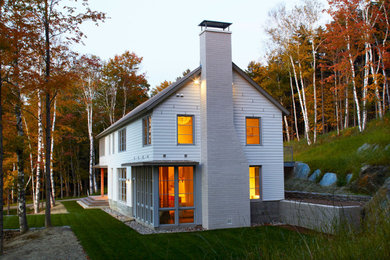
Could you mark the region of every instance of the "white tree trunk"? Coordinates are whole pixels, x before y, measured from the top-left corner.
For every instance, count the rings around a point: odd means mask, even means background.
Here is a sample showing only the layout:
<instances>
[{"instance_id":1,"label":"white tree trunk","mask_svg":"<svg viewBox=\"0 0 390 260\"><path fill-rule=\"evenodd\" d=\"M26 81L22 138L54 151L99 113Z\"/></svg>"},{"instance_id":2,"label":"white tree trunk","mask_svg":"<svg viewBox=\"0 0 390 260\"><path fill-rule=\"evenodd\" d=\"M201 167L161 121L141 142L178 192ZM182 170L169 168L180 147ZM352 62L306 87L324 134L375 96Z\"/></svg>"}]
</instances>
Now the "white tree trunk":
<instances>
[{"instance_id":1,"label":"white tree trunk","mask_svg":"<svg viewBox=\"0 0 390 260\"><path fill-rule=\"evenodd\" d=\"M316 51L314 45L314 37L312 37L311 42L312 49L313 65L313 85L314 111L314 121L313 138L313 142L316 143L317 135L317 105L316 86Z\"/></svg>"},{"instance_id":2,"label":"white tree trunk","mask_svg":"<svg viewBox=\"0 0 390 260\"><path fill-rule=\"evenodd\" d=\"M286 132L287 141L290 142L290 138L289 127L287 119L287 116L283 116L284 120L284 121Z\"/></svg>"},{"instance_id":3,"label":"white tree trunk","mask_svg":"<svg viewBox=\"0 0 390 260\"><path fill-rule=\"evenodd\" d=\"M54 101L53 114L52 128L51 131L52 132L51 139L51 145L50 164L51 164L50 171L51 190L51 193L52 199L51 201L52 206L56 205L55 204L55 189L54 176L53 163L53 159L54 141L54 136L56 117L56 97Z\"/></svg>"},{"instance_id":4,"label":"white tree trunk","mask_svg":"<svg viewBox=\"0 0 390 260\"><path fill-rule=\"evenodd\" d=\"M362 130L364 130L366 126L367 118L367 110L366 106L367 100L369 73L369 62L368 45L369 44L365 43L365 57L364 76L363 83L362 102Z\"/></svg>"},{"instance_id":5,"label":"white tree trunk","mask_svg":"<svg viewBox=\"0 0 390 260\"><path fill-rule=\"evenodd\" d=\"M308 126L308 121L306 115L305 117L306 112L302 97L301 92L299 85L297 76L294 62L292 57L290 54L290 61L292 65L295 81L299 99L299 101L303 116L305 127L305 133L307 141L307 142L310 146L311 143L308 131L307 132Z\"/></svg>"},{"instance_id":6,"label":"white tree trunk","mask_svg":"<svg viewBox=\"0 0 390 260\"><path fill-rule=\"evenodd\" d=\"M298 60L300 79L301 83L302 95L303 104L304 108L304 112L303 115L306 123L305 124L305 132L308 144L309 145L311 145L311 142L309 134L310 132L310 125L308 116L308 112L306 102L305 86L304 85L302 73L301 63Z\"/></svg>"},{"instance_id":7,"label":"white tree trunk","mask_svg":"<svg viewBox=\"0 0 390 260\"><path fill-rule=\"evenodd\" d=\"M90 145L89 150L90 148L89 161L89 186L90 194L94 193L93 178L93 171L94 153L94 149L93 130L93 111L92 102L88 104L87 103L86 109L87 113L88 133Z\"/></svg>"},{"instance_id":8,"label":"white tree trunk","mask_svg":"<svg viewBox=\"0 0 390 260\"><path fill-rule=\"evenodd\" d=\"M383 115L382 108L381 96L380 98L378 79L377 74L378 74L380 65L378 64L377 68L375 71L374 66L373 55L372 48L371 44L368 43L369 48L368 52L369 56L369 62L370 68L374 83L375 87L375 94L379 117L382 119Z\"/></svg>"},{"instance_id":9,"label":"white tree trunk","mask_svg":"<svg viewBox=\"0 0 390 260\"><path fill-rule=\"evenodd\" d=\"M335 70L334 73L334 77L335 75L334 80L335 85L334 88L334 99L335 107L336 123L337 135L341 134L340 133L339 124L339 117L337 97L337 75Z\"/></svg>"},{"instance_id":10,"label":"white tree trunk","mask_svg":"<svg viewBox=\"0 0 390 260\"><path fill-rule=\"evenodd\" d=\"M34 208L34 212L36 215L39 211L40 190L41 182L41 168L42 162L43 140L43 135L42 114L42 105L41 92L42 91L38 90L38 109L37 113L38 121L38 128L37 153L37 157L36 178L35 199Z\"/></svg>"},{"instance_id":11,"label":"white tree trunk","mask_svg":"<svg viewBox=\"0 0 390 260\"><path fill-rule=\"evenodd\" d=\"M29 133L29 131L27 123L25 119L26 118L22 116L26 130L26 134L27 136L30 153L29 152L30 165L31 177L32 187L33 205L34 209L35 207L36 202L34 198L35 198L35 184L34 171L34 167L32 151L31 139Z\"/></svg>"},{"instance_id":12,"label":"white tree trunk","mask_svg":"<svg viewBox=\"0 0 390 260\"><path fill-rule=\"evenodd\" d=\"M351 52L350 41L350 37L351 36L347 35L347 44L348 56L350 64L351 70L351 77L353 89L353 94L356 108L357 120L358 127L360 132L363 130L362 127L361 116L359 100L357 93L356 80L355 70L354 63ZM346 27L348 31L348 23L346 23Z\"/></svg>"},{"instance_id":13,"label":"white tree trunk","mask_svg":"<svg viewBox=\"0 0 390 260\"><path fill-rule=\"evenodd\" d=\"M300 140L299 135L298 124L297 119L296 108L294 94L292 79L291 72L289 71L290 84L291 92L292 102L293 106L294 118L295 127L297 139L298 141Z\"/></svg>"}]
</instances>

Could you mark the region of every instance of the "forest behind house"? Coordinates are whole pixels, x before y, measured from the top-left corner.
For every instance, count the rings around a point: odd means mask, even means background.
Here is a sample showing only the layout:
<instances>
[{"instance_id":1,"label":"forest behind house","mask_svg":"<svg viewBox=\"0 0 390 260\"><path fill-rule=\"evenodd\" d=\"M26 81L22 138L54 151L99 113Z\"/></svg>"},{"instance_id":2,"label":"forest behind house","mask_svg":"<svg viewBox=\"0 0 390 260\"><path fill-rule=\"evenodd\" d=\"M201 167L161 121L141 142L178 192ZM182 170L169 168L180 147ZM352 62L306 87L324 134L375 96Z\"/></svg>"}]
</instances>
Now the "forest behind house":
<instances>
[{"instance_id":1,"label":"forest behind house","mask_svg":"<svg viewBox=\"0 0 390 260\"><path fill-rule=\"evenodd\" d=\"M151 90L142 69L142 58L130 50L106 60L91 54L76 53L73 48L82 41L84 34L80 26L84 22L102 23L106 18L106 14L89 9L87 0L69 7L60 0L34 0L30 1L0 1L0 115L0 168L0 191L6 204L17 202L21 232L29 229L26 217L26 201L33 204L35 214L41 209L40 200L46 200L46 225L50 227L50 204L54 204L56 199L94 194L98 191L98 176L92 167L98 163L96 135L150 97L171 84L168 79ZM285 142L303 139L310 145L317 142L318 136L334 130L338 132L354 126L363 132L370 120L383 118L390 108L388 77L390 64L389 39L390 1L342 0L328 0L329 7L325 9L316 1L305 0L290 10L278 5L269 15L266 30L269 37L267 54L261 63L255 56L246 69L253 80L275 97L291 114L283 116L283 130ZM320 21L325 13L331 17L331 22L320 26Z\"/></svg>"}]
</instances>

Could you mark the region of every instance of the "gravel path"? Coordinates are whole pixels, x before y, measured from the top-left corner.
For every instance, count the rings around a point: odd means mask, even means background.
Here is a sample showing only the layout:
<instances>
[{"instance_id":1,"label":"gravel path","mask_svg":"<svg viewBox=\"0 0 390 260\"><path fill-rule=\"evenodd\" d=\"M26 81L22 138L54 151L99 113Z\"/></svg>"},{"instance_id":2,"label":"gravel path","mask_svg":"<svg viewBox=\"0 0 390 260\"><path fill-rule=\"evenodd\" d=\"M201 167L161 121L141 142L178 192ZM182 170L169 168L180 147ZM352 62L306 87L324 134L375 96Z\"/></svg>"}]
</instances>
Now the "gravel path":
<instances>
[{"instance_id":1,"label":"gravel path","mask_svg":"<svg viewBox=\"0 0 390 260\"><path fill-rule=\"evenodd\" d=\"M38 229L30 231L22 235L12 236L9 241L5 241L5 253L1 259L69 259L88 259L84 251L70 227L53 227L48 229Z\"/></svg>"}]
</instances>

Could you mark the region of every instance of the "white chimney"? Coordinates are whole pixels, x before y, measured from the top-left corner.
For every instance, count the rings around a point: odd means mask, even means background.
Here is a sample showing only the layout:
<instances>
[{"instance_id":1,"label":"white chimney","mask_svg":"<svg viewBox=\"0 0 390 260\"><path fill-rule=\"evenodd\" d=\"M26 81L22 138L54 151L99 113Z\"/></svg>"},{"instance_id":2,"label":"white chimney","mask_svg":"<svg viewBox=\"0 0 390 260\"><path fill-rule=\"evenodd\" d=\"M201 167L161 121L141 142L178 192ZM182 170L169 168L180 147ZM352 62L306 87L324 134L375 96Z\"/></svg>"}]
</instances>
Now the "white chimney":
<instances>
[{"instance_id":1,"label":"white chimney","mask_svg":"<svg viewBox=\"0 0 390 260\"><path fill-rule=\"evenodd\" d=\"M229 29L230 23L210 21L205 20L199 26L203 27L200 37L201 81L201 155L202 187L202 223L204 227L210 229L249 226L250 222L249 177L249 166L235 130L233 112L232 64L231 33Z\"/></svg>"}]
</instances>

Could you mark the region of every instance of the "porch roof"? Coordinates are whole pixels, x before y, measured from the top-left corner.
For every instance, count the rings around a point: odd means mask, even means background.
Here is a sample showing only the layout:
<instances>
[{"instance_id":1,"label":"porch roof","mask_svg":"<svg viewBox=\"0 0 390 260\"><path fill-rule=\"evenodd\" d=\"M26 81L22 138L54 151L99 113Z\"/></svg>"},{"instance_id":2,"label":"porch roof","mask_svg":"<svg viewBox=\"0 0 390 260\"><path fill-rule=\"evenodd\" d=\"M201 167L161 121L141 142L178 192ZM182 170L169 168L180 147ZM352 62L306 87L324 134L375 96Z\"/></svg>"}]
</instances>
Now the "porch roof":
<instances>
[{"instance_id":1,"label":"porch roof","mask_svg":"<svg viewBox=\"0 0 390 260\"><path fill-rule=\"evenodd\" d=\"M102 168L106 169L109 167L106 165L95 165L92 167L96 169L97 167L97 169Z\"/></svg>"},{"instance_id":2,"label":"porch roof","mask_svg":"<svg viewBox=\"0 0 390 260\"><path fill-rule=\"evenodd\" d=\"M121 164L121 166L192 166L199 165L199 162L195 161L185 160L155 160L153 161L134 162Z\"/></svg>"}]
</instances>

